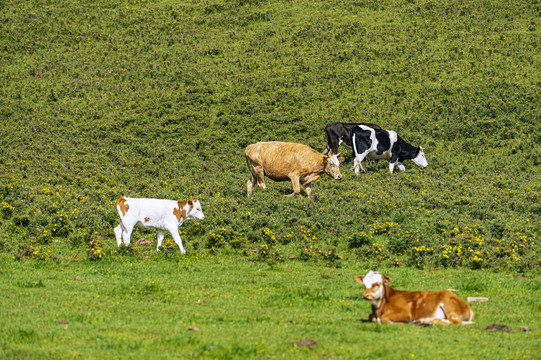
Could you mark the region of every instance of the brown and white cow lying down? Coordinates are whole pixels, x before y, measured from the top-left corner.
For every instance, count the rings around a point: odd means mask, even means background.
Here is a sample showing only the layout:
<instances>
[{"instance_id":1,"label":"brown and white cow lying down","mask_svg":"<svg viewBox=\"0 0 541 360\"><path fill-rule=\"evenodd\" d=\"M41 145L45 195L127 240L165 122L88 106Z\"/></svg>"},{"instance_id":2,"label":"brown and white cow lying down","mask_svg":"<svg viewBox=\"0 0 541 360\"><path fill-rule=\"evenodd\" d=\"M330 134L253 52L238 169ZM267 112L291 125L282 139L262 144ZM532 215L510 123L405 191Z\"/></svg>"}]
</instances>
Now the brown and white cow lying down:
<instances>
[{"instance_id":1,"label":"brown and white cow lying down","mask_svg":"<svg viewBox=\"0 0 541 360\"><path fill-rule=\"evenodd\" d=\"M372 302L372 313L369 317L369 321L381 323L400 323L415 322L427 324L466 324L473 323L474 313L467 303L449 290L443 290L438 292L428 291L402 291L393 289L390 285L390 278L374 271L370 271L366 276L356 276L355 280L364 286L363 298Z\"/></svg>"},{"instance_id":2,"label":"brown and white cow lying down","mask_svg":"<svg viewBox=\"0 0 541 360\"><path fill-rule=\"evenodd\" d=\"M158 252L164 238L164 230L169 231L173 237L175 242L179 247L181 253L185 253L179 233L178 229L185 220L194 219L204 220L204 215L200 203L196 200L192 200L183 202L179 201L158 199L138 198L121 197L115 202L120 219L120 223L114 230L118 247L122 244L123 239L125 246L129 246L131 234L136 224L145 227L153 227L158 229L158 233L157 237L158 241L157 250Z\"/></svg>"},{"instance_id":3,"label":"brown and white cow lying down","mask_svg":"<svg viewBox=\"0 0 541 360\"><path fill-rule=\"evenodd\" d=\"M300 193L300 184L304 185L307 196L311 196L311 182L315 181L319 178L321 174L325 173L337 180L343 179L339 169L339 164L344 161L344 158L337 158L337 155L324 155L313 149L305 145L296 143L276 142L259 142L259 143L248 145L245 151L248 166L251 173L251 177L247 184L247 196L249 197L252 191L253 185L257 185L264 189L266 188L264 176L276 181L284 181L291 180L293 188L293 193L286 196L292 196Z\"/></svg>"}]
</instances>

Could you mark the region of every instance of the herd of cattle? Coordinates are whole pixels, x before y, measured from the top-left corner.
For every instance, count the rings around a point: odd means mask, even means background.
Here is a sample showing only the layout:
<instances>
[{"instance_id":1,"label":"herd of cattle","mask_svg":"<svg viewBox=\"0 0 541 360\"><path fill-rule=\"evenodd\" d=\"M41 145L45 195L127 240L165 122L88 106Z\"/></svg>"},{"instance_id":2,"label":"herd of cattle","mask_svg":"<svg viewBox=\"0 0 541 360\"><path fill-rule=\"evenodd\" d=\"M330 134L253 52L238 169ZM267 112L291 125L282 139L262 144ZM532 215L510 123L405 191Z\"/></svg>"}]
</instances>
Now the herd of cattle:
<instances>
[{"instance_id":1,"label":"herd of cattle","mask_svg":"<svg viewBox=\"0 0 541 360\"><path fill-rule=\"evenodd\" d=\"M304 185L307 196L311 196L311 183L325 173L337 180L342 178L338 165L344 161L343 157L338 157L338 146L343 144L353 148L355 172L364 171L361 163L364 158L375 159L388 159L391 174L396 164L400 170L404 171L403 161L410 159L419 166L428 167L422 147L415 147L407 143L393 131L383 130L378 125L366 123L331 123L325 129L328 144L321 153L303 144L279 142L261 142L247 146L245 153L251 177L247 184L247 195L250 196L254 184L266 189L265 176L275 181L291 181L293 188L292 196L300 193L300 185ZM471 323L474 316L472 309L449 289L438 292L418 291L398 291L389 286L391 279L371 270L366 276L358 276L354 279L366 287L362 297L372 302L372 312L368 320L381 323L414 322L429 324L452 324ZM204 220L201 204L197 200L183 201L121 197L115 202L121 223L114 229L118 247L123 243L129 247L131 234L135 226L152 227L158 230L158 238L157 250L159 251L166 231L170 232L181 253L185 253L178 230L184 221L191 219Z\"/></svg>"},{"instance_id":2,"label":"herd of cattle","mask_svg":"<svg viewBox=\"0 0 541 360\"><path fill-rule=\"evenodd\" d=\"M359 174L360 170L365 171L361 163L366 158L375 160L384 159L389 160L389 169L392 174L395 166L402 171L406 169L401 163L406 160L411 160L420 167L428 167L422 146L415 147L406 142L392 130L383 130L379 125L368 123L345 123L335 122L326 126L325 131L327 139L327 147L320 153L304 144L279 142L260 142L250 145L246 148L245 153L251 177L247 184L247 196L249 197L255 184L265 189L265 176L275 181L292 181L293 193L287 196L292 196L300 193L300 184L304 185L307 196L311 196L311 183L319 178L321 174L325 173L337 180L343 178L338 165L344 161L344 157L338 158L338 147L342 144L352 148L354 152L354 173Z\"/></svg>"}]
</instances>

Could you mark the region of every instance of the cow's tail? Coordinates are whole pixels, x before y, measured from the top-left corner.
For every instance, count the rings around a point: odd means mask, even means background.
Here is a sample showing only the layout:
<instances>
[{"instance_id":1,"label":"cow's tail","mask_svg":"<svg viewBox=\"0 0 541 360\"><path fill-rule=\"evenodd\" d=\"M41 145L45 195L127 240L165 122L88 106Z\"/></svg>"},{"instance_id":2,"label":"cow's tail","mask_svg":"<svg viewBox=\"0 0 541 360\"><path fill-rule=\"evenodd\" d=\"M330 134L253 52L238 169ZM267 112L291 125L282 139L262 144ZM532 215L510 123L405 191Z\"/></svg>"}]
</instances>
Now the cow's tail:
<instances>
[{"instance_id":1,"label":"cow's tail","mask_svg":"<svg viewBox=\"0 0 541 360\"><path fill-rule=\"evenodd\" d=\"M352 130L352 134L351 138L353 151L354 159L353 163L354 165L352 169L354 171L357 165L357 156L358 154L356 142L355 125Z\"/></svg>"},{"instance_id":2,"label":"cow's tail","mask_svg":"<svg viewBox=\"0 0 541 360\"><path fill-rule=\"evenodd\" d=\"M121 233L125 231L125 227L123 223L123 219L124 215L120 207L123 202L125 199L121 197L117 199L115 203L116 207L119 217L119 226L117 226L114 230L117 240L121 237ZM119 245L120 247L120 242Z\"/></svg>"},{"instance_id":3,"label":"cow's tail","mask_svg":"<svg viewBox=\"0 0 541 360\"><path fill-rule=\"evenodd\" d=\"M330 129L329 125L327 125L324 130L327 143L326 147L322 150L322 154L325 155L329 154L329 152L332 152L331 148L331 144Z\"/></svg>"},{"instance_id":4,"label":"cow's tail","mask_svg":"<svg viewBox=\"0 0 541 360\"><path fill-rule=\"evenodd\" d=\"M258 180L254 169L251 163L248 155L245 150L245 156L247 163L247 165L251 174L252 178L256 180L255 181L254 185L257 184Z\"/></svg>"}]
</instances>

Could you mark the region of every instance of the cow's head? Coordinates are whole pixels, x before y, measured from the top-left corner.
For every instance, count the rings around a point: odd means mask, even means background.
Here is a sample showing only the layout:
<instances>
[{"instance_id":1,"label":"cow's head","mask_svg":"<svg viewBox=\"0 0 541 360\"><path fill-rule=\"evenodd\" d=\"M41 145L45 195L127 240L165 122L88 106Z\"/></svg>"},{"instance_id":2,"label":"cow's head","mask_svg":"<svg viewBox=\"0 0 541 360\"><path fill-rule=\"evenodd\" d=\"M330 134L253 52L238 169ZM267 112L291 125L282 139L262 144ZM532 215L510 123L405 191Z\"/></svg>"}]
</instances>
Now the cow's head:
<instances>
[{"instance_id":1,"label":"cow's head","mask_svg":"<svg viewBox=\"0 0 541 360\"><path fill-rule=\"evenodd\" d=\"M189 205L189 210L188 210L186 215L188 219L194 219L203 220L205 216L204 216L200 202L197 200L190 200L187 205Z\"/></svg>"},{"instance_id":2,"label":"cow's head","mask_svg":"<svg viewBox=\"0 0 541 360\"><path fill-rule=\"evenodd\" d=\"M343 162L346 159L343 157L338 157L339 154L335 155L325 155L324 158L324 169L325 173L337 180L341 180L342 179L342 175L339 169L339 164Z\"/></svg>"},{"instance_id":3,"label":"cow's head","mask_svg":"<svg viewBox=\"0 0 541 360\"><path fill-rule=\"evenodd\" d=\"M374 303L378 303L384 295L384 285L389 285L391 279L387 276L383 276L377 272L371 271L364 277L360 275L355 277L355 280L361 284L365 287L363 294L363 299L371 301Z\"/></svg>"},{"instance_id":4,"label":"cow's head","mask_svg":"<svg viewBox=\"0 0 541 360\"><path fill-rule=\"evenodd\" d=\"M415 163L415 164L423 168L428 167L428 164L425 157L424 150L420 145L417 150L417 156L411 160Z\"/></svg>"}]
</instances>

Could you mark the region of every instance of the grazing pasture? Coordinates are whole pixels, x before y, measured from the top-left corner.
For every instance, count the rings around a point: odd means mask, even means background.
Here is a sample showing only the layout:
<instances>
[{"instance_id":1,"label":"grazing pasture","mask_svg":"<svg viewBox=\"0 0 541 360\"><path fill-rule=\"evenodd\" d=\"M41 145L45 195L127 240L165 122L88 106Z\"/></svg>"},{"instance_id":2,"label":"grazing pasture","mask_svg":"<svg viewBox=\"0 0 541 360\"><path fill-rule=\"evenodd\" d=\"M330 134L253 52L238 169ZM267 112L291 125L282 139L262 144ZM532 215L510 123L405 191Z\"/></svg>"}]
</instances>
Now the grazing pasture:
<instances>
[{"instance_id":1,"label":"grazing pasture","mask_svg":"<svg viewBox=\"0 0 541 360\"><path fill-rule=\"evenodd\" d=\"M240 261L236 254L202 252L180 255L177 248L173 254L157 253L151 246L144 250L148 257L117 255L93 262L75 259L59 262L28 260L15 263L5 255L1 258L0 304L2 321L0 329L0 354L7 359L83 358L87 359L148 358L258 359L262 358L309 359L333 358L458 359L498 358L519 359L536 359L539 352L540 320L534 314L539 313L540 281L489 272L459 269L425 271L412 268L385 268L380 270L391 275L397 288L412 290L437 290L451 287L459 289L456 294L462 298L481 295L489 297L489 301L470 303L476 314L475 324L422 327L418 325L379 325L367 321L372 305L361 297L363 290L353 276L367 272L366 265L346 260L341 268L328 268L315 263L291 260L272 266L259 262ZM485 328L495 323L509 326L513 331L488 332ZM530 327L531 331L520 330L524 326Z\"/></svg>"},{"instance_id":2,"label":"grazing pasture","mask_svg":"<svg viewBox=\"0 0 541 360\"><path fill-rule=\"evenodd\" d=\"M390 354L403 358L535 358L539 352L539 306L541 203L541 4L536 1L383 0L319 1L214 0L210 2L158 0L115 1L5 1L0 3L0 297L0 356L7 358L128 358L132 357L273 358L388 358ZM344 148L340 183L325 175L316 182L311 196L283 197L292 191L289 183L268 181L266 191L256 191L246 199L246 181L250 176L244 156L245 146L261 141L296 142L322 151L326 146L325 125L334 122L369 122L395 131L410 143L424 147L430 168L421 169L405 161L406 171L390 174L385 163L366 164L367 174L354 176L352 150ZM457 295L489 297L488 303L473 303L476 324L460 327L378 326L360 321L371 312L352 277L374 269L391 276L397 288L412 290L458 289ZM205 220L187 222L180 230L187 253L183 257L168 233L158 255L155 231L137 230L130 247L117 249L113 228L119 223L114 201L121 196L183 200L198 199L205 210ZM512 333L484 331L493 322L512 327Z\"/></svg>"}]
</instances>

